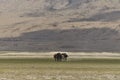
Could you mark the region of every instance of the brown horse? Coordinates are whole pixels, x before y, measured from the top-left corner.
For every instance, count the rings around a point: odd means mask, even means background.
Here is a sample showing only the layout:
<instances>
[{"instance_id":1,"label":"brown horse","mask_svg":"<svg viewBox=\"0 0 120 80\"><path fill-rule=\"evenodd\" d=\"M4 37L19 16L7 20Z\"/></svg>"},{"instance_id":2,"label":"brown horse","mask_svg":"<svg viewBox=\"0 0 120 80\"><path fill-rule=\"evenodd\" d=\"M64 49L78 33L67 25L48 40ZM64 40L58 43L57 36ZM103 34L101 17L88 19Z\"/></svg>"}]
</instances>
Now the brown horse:
<instances>
[{"instance_id":1,"label":"brown horse","mask_svg":"<svg viewBox=\"0 0 120 80\"><path fill-rule=\"evenodd\" d=\"M62 59L63 61L67 61L67 59L68 55L65 53L60 54L62 55Z\"/></svg>"}]
</instances>

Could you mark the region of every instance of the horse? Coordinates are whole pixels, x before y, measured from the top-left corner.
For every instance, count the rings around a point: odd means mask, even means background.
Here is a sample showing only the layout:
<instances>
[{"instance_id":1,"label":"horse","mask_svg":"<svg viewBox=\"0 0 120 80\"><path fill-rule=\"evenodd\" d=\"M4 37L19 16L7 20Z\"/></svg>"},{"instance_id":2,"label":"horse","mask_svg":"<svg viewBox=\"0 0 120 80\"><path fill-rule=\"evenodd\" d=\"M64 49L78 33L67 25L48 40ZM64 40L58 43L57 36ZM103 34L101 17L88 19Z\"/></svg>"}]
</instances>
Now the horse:
<instances>
[{"instance_id":1,"label":"horse","mask_svg":"<svg viewBox=\"0 0 120 80\"><path fill-rule=\"evenodd\" d=\"M61 53L57 53L53 55L55 56L54 57L55 61L62 61L62 57Z\"/></svg>"},{"instance_id":2,"label":"horse","mask_svg":"<svg viewBox=\"0 0 120 80\"><path fill-rule=\"evenodd\" d=\"M67 61L67 59L68 55L65 53L60 54L62 55L62 59L63 61Z\"/></svg>"},{"instance_id":3,"label":"horse","mask_svg":"<svg viewBox=\"0 0 120 80\"><path fill-rule=\"evenodd\" d=\"M67 59L68 55L65 53L55 53L57 54L53 54L55 55L53 56L55 61L67 61Z\"/></svg>"}]
</instances>

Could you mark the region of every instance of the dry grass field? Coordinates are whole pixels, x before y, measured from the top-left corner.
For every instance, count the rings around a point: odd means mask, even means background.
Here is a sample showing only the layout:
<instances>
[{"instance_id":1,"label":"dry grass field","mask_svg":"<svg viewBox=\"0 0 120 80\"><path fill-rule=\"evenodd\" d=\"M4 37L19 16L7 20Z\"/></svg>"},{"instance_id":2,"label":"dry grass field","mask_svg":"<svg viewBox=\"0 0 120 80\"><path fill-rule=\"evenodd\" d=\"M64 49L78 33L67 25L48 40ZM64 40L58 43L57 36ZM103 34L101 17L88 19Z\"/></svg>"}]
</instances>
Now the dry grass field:
<instances>
[{"instance_id":1,"label":"dry grass field","mask_svg":"<svg viewBox=\"0 0 120 80\"><path fill-rule=\"evenodd\" d=\"M1 54L0 61L0 80L119 80L120 78L120 59L118 55L119 54L112 54L107 57L108 56L104 53L104 56L106 55L106 57L105 57L101 57L100 54L94 53L91 56L89 53L83 54L84 53L79 54L79 56L75 58L75 55L74 56L71 52L68 59L68 61L64 62L55 62L51 54L52 54L51 52L49 56L48 53L42 54L43 53L36 55L38 53L32 53L32 54L28 56L28 53L21 53L21 57L19 53L16 56L15 53L9 52L11 53L5 53ZM99 55L99 57L97 57L95 56ZM114 56L117 55L117 57ZM78 53L74 53L76 54ZM93 57L94 55L95 57Z\"/></svg>"}]
</instances>

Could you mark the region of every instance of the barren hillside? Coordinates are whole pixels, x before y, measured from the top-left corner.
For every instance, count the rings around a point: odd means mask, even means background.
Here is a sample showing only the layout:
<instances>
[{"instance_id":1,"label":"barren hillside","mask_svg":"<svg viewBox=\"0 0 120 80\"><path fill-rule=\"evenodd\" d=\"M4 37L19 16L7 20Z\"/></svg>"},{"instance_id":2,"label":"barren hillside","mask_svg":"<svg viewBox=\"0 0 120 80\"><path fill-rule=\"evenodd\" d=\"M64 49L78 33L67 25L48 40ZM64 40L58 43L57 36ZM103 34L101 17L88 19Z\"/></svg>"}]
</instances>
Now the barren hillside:
<instances>
[{"instance_id":1,"label":"barren hillside","mask_svg":"<svg viewBox=\"0 0 120 80\"><path fill-rule=\"evenodd\" d=\"M12 51L64 51L69 51L98 52L119 52L120 50L120 4L120 0L0 0L0 50L7 51L5 50Z\"/></svg>"}]
</instances>

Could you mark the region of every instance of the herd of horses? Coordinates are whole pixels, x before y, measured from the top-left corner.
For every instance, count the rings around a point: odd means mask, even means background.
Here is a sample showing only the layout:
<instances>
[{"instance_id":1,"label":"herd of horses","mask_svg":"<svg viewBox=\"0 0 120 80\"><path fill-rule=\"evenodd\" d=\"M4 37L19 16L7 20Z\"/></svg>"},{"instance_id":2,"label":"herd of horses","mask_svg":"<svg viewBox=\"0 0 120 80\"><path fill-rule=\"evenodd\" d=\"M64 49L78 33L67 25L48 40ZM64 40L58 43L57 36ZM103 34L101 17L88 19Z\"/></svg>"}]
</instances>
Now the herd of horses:
<instances>
[{"instance_id":1,"label":"herd of horses","mask_svg":"<svg viewBox=\"0 0 120 80\"><path fill-rule=\"evenodd\" d=\"M65 53L55 53L57 54L53 54L55 55L53 56L55 61L67 61L67 59L68 55Z\"/></svg>"}]
</instances>

